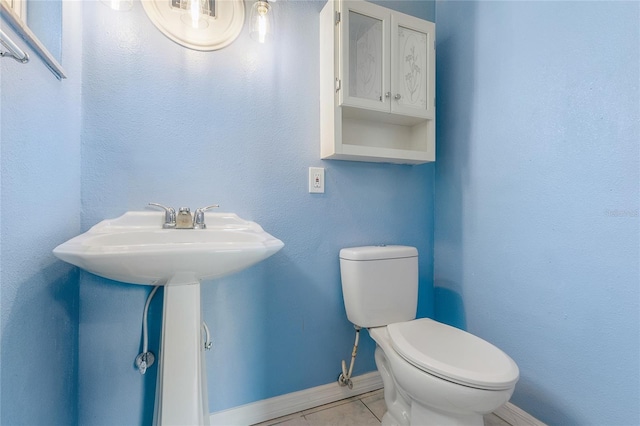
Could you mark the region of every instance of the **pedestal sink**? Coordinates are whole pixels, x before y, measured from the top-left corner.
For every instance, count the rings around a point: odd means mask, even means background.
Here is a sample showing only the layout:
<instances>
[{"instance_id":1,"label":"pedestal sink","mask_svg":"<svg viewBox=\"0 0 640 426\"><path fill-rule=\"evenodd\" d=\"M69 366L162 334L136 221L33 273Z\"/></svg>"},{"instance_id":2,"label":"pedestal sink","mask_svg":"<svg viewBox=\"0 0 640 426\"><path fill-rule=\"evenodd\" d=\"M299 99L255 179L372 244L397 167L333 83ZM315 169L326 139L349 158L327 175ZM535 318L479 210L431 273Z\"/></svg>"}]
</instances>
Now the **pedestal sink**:
<instances>
[{"instance_id":1,"label":"pedestal sink","mask_svg":"<svg viewBox=\"0 0 640 426\"><path fill-rule=\"evenodd\" d=\"M99 223L86 232L56 247L53 252L58 258L102 277L133 284L165 286L161 341L153 425L209 425L209 418L205 359L201 333L202 317L200 295L201 281L217 278L242 270L271 256L285 246L282 242L264 231L257 223L244 220L231 213L205 213L206 229L162 229L164 213L136 211Z\"/></svg>"}]
</instances>

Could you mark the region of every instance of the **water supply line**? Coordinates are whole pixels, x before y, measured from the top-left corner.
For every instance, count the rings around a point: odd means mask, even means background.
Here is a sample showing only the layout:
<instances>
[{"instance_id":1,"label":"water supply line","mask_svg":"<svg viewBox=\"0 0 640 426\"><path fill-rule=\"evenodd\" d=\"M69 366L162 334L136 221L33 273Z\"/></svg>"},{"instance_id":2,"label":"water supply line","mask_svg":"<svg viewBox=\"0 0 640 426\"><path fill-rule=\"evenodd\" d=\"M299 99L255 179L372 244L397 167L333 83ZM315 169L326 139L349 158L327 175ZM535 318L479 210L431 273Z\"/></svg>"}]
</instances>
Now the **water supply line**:
<instances>
[{"instance_id":1,"label":"water supply line","mask_svg":"<svg viewBox=\"0 0 640 426\"><path fill-rule=\"evenodd\" d=\"M148 351L148 332L147 321L148 311L150 303L154 296L160 286L155 286L150 293L147 298L144 309L143 316L143 323L142 327L143 337L143 348L142 352L136 357L135 362L136 365L139 370L140 374L145 375L147 368L151 366L155 361L155 357L153 353Z\"/></svg>"},{"instance_id":2,"label":"water supply line","mask_svg":"<svg viewBox=\"0 0 640 426\"><path fill-rule=\"evenodd\" d=\"M212 343L209 329L205 321L202 321L202 329L203 327L205 333L204 348L206 350L210 350L212 346Z\"/></svg>"},{"instance_id":3,"label":"water supply line","mask_svg":"<svg viewBox=\"0 0 640 426\"><path fill-rule=\"evenodd\" d=\"M143 351L136 357L135 362L137 368L138 368L141 375L145 374L147 369L153 365L155 361L155 357L153 353L148 350L148 331L147 320L150 303L160 286L155 286L148 296L144 307L142 331L143 335ZM211 336L207 324L203 320L202 327L205 333L204 348L206 350L210 350L212 346Z\"/></svg>"},{"instance_id":4,"label":"water supply line","mask_svg":"<svg viewBox=\"0 0 640 426\"><path fill-rule=\"evenodd\" d=\"M357 349L359 341L359 338L361 327L354 325L356 332L355 340L352 352L350 365L348 371L346 367L346 362L342 359L342 371L338 378L338 382L340 386L348 386L349 389L353 389L353 383L351 379L356 356L357 354Z\"/></svg>"}]
</instances>

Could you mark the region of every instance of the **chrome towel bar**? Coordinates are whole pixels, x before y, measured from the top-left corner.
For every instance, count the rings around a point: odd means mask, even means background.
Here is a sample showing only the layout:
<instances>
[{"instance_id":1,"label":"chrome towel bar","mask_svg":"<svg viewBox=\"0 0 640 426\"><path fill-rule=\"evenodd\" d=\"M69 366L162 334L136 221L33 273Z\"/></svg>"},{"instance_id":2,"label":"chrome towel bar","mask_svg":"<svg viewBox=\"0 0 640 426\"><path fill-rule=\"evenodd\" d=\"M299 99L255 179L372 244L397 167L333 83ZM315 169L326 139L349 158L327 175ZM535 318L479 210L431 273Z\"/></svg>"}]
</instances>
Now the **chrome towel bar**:
<instances>
[{"instance_id":1,"label":"chrome towel bar","mask_svg":"<svg viewBox=\"0 0 640 426\"><path fill-rule=\"evenodd\" d=\"M21 49L8 37L4 31L0 30L0 44L5 47L8 51L4 51L0 52L0 57L10 57L22 63L26 63L30 60L28 54Z\"/></svg>"}]
</instances>

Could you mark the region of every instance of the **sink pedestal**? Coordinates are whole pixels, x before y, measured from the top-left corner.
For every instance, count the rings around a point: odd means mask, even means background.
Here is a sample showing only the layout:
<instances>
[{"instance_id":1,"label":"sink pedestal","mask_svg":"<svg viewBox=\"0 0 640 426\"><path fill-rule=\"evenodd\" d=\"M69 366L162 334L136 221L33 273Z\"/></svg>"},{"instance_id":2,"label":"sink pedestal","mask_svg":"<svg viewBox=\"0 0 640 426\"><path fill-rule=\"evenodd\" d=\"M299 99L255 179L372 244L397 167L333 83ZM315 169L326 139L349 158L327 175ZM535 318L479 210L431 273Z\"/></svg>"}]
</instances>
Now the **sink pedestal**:
<instances>
[{"instance_id":1,"label":"sink pedestal","mask_svg":"<svg viewBox=\"0 0 640 426\"><path fill-rule=\"evenodd\" d=\"M165 284L161 338L153 424L157 426L174 425L209 425L208 398L207 389L206 366L202 333L201 293L200 282L192 273L178 273Z\"/></svg>"}]
</instances>

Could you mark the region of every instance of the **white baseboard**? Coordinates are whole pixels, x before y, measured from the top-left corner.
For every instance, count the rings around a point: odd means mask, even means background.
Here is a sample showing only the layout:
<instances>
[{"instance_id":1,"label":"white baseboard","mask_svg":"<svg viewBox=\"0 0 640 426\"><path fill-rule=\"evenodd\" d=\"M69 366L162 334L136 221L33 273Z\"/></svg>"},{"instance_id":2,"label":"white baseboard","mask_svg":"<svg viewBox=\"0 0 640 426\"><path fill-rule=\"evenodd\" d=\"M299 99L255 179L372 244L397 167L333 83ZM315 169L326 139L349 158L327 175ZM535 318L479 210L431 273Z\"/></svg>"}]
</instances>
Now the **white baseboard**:
<instances>
[{"instance_id":1,"label":"white baseboard","mask_svg":"<svg viewBox=\"0 0 640 426\"><path fill-rule=\"evenodd\" d=\"M507 404L501 407L493 413L513 426L547 426L546 424L540 421L523 410L516 406L511 403L507 403Z\"/></svg>"},{"instance_id":2,"label":"white baseboard","mask_svg":"<svg viewBox=\"0 0 640 426\"><path fill-rule=\"evenodd\" d=\"M354 385L353 390L338 385L337 381L327 384L279 396L216 412L210 415L210 426L247 426L284 416L337 401L355 396L382 388L383 384L380 374L376 371L352 378ZM513 426L548 426L511 403L508 403L493 413Z\"/></svg>"},{"instance_id":3,"label":"white baseboard","mask_svg":"<svg viewBox=\"0 0 640 426\"><path fill-rule=\"evenodd\" d=\"M383 387L381 375L376 371L351 378L354 384L353 390L339 385L337 381L327 384L271 398L213 413L210 417L210 425L215 426L247 426L337 401L379 389Z\"/></svg>"}]
</instances>

